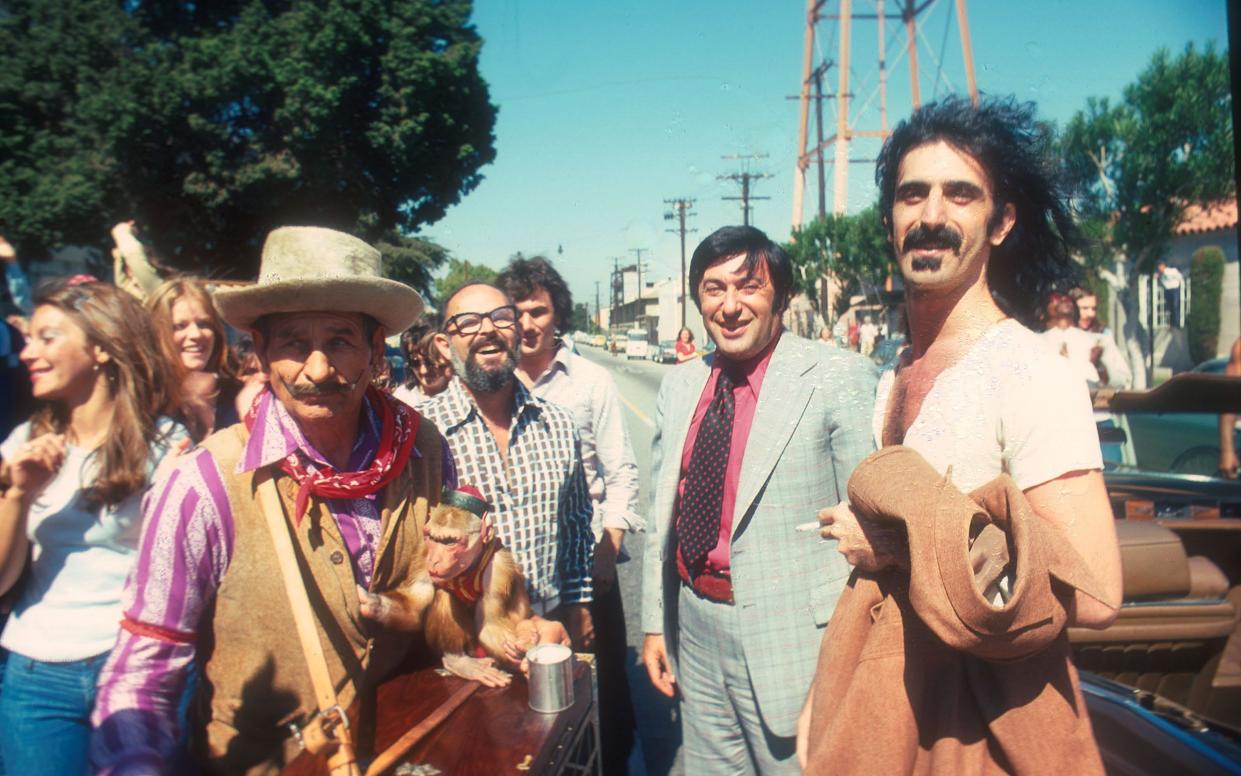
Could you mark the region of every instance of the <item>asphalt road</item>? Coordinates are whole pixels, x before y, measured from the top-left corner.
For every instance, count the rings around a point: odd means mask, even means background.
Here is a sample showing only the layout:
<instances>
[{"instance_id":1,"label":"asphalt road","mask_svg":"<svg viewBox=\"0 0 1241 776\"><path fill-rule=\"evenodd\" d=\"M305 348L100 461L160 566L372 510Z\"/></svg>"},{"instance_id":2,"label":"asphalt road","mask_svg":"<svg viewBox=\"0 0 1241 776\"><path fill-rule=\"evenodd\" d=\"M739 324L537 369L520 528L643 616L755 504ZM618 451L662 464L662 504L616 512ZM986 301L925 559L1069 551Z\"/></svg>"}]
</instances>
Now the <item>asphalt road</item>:
<instances>
[{"instance_id":1,"label":"asphalt road","mask_svg":"<svg viewBox=\"0 0 1241 776\"><path fill-rule=\"evenodd\" d=\"M630 534L625 541L625 551L630 558L618 566L618 576L625 608L628 652L630 660L629 678L637 717L640 749L630 761L630 774L650 774L656 776L681 773L680 754L680 724L676 703L659 694L650 684L640 658L643 635L641 625L641 581L645 534ZM585 357L608 368L616 383L621 397L630 440L634 450L640 475L639 513L648 516L652 478L650 445L654 431L655 402L660 382L671 366L640 360L627 361L623 355L612 356L603 349L579 344L577 349Z\"/></svg>"}]
</instances>

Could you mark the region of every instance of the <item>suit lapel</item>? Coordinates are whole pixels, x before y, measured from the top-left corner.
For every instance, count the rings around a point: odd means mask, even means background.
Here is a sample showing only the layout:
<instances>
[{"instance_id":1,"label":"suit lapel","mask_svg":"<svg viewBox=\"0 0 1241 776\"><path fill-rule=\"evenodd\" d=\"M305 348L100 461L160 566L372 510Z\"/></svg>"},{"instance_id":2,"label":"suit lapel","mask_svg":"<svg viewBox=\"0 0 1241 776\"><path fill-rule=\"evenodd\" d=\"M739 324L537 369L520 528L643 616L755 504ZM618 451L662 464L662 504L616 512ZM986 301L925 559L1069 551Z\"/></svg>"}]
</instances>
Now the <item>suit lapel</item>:
<instances>
[{"instance_id":1,"label":"suit lapel","mask_svg":"<svg viewBox=\"0 0 1241 776\"><path fill-rule=\"evenodd\" d=\"M732 534L734 538L744 517L777 463L797 426L814 390L813 384L802 377L818 364L812 349L802 347L803 342L785 330L777 344L762 383L758 402L747 440L732 523Z\"/></svg>"}]
</instances>

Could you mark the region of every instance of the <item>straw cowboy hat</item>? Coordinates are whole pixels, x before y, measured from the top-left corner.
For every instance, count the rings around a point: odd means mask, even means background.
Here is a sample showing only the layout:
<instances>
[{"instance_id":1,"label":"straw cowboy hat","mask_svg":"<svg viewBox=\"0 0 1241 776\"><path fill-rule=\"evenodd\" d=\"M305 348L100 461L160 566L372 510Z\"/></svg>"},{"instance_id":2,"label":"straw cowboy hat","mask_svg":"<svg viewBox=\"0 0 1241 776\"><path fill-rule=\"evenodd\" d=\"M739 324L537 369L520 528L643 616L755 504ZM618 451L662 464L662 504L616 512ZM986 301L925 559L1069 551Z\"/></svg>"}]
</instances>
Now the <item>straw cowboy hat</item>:
<instances>
[{"instance_id":1,"label":"straw cowboy hat","mask_svg":"<svg viewBox=\"0 0 1241 776\"><path fill-rule=\"evenodd\" d=\"M215 304L225 321L242 331L250 329L256 319L266 314L319 311L363 313L377 320L388 333L399 333L413 324L423 312L423 301L416 291L403 283L382 277L382 254L370 245L348 234L325 228L300 226L278 228L270 233L263 247L259 277L254 285L236 289L219 289L215 294Z\"/></svg>"}]
</instances>

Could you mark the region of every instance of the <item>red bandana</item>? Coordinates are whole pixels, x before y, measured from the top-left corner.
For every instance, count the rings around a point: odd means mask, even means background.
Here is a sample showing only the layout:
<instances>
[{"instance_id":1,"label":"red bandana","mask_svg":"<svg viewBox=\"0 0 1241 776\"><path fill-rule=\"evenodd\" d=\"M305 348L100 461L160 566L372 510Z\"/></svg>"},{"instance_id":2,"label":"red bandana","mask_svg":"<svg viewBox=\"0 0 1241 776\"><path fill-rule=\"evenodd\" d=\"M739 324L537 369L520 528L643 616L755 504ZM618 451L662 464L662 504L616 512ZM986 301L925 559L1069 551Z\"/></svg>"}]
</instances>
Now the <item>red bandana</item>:
<instances>
[{"instance_id":1,"label":"red bandana","mask_svg":"<svg viewBox=\"0 0 1241 776\"><path fill-rule=\"evenodd\" d=\"M435 584L436 588L446 591L466 605L471 605L477 602L483 595L483 577L495 554L502 548L498 537L489 540L483 550L468 569L458 576Z\"/></svg>"},{"instance_id":2,"label":"red bandana","mask_svg":"<svg viewBox=\"0 0 1241 776\"><path fill-rule=\"evenodd\" d=\"M295 450L278 463L279 468L300 484L295 501L294 521L297 525L305 512L311 494L324 498L357 498L377 492L392 481L405 468L421 418L412 408L371 386L367 389L366 396L371 405L380 416L381 426L378 448L370 465L366 470L354 472L338 472L326 464L312 472L304 465L301 455ZM252 432L260 402L255 400L244 419L247 430Z\"/></svg>"}]
</instances>

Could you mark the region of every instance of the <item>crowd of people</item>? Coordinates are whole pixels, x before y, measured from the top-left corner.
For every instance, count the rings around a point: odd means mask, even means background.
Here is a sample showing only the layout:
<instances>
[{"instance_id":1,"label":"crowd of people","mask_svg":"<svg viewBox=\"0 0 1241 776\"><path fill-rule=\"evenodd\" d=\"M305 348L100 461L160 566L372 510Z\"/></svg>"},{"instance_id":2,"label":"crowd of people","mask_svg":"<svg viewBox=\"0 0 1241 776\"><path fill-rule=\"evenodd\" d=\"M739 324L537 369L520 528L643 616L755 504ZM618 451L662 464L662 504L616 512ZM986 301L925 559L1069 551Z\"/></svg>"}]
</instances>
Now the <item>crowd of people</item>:
<instances>
[{"instance_id":1,"label":"crowd of people","mask_svg":"<svg viewBox=\"0 0 1241 776\"><path fill-rule=\"evenodd\" d=\"M636 732L626 668L625 606L615 572L628 533L647 530L641 606L643 664L656 690L679 699L686 773L872 773L1103 770L1061 628L1108 626L1121 602L1119 554L1087 386L1125 382L1077 284L1068 248L1074 224L1040 155L1032 105L948 98L921 108L894 130L878 159L880 211L905 283L906 347L882 376L866 356L881 334L871 317L857 324L857 351L801 339L781 327L794 283L789 255L756 227L721 227L693 251L687 284L715 353L702 359L687 328L678 335L677 362L658 392L649 514L638 514L639 475L610 373L564 344L573 306L566 283L547 259L514 259L493 282L467 281L426 314L418 292L383 276L380 252L348 234L317 227L281 227L266 239L257 283L210 290L198 279L161 279L128 225L118 226L115 282L69 277L29 294L6 258L11 297L29 319L6 329L34 402L0 446L0 589L14 600L0 640L0 765L5 773L274 773L316 740L333 769L357 767L351 734L338 714L399 666L424 625L427 544L448 541L422 531L444 492L477 494L491 529L519 566L537 638L596 653L603 771L624 774ZM1046 565L1009 559L984 580L927 554L929 514L960 517L972 541L980 511L1014 553L1028 553L1031 535L1074 573L1050 590ZM383 341L398 332L408 368L394 385ZM965 626L921 619L929 612L955 612ZM1005 697L1037 700L1004 709ZM959 606L961 578L973 597Z\"/></svg>"}]
</instances>

